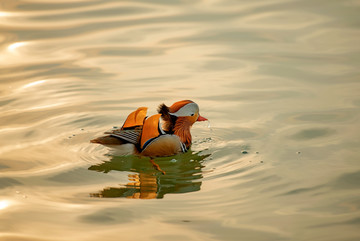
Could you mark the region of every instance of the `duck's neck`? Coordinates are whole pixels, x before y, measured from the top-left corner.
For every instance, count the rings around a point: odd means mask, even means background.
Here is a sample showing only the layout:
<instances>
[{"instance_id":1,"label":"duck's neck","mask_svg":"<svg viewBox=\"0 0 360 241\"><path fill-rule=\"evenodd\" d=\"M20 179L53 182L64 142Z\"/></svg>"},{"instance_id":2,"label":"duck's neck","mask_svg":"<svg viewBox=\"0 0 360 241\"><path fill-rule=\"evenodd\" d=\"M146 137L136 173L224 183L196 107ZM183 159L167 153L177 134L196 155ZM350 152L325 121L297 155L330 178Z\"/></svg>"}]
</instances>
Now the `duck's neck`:
<instances>
[{"instance_id":1,"label":"duck's neck","mask_svg":"<svg viewBox=\"0 0 360 241\"><path fill-rule=\"evenodd\" d=\"M184 118L179 117L176 121L175 124L174 128L173 130L175 135L179 136L180 140L185 144L187 148L189 148L192 142L192 138L191 136L190 129L192 125L189 121Z\"/></svg>"}]
</instances>

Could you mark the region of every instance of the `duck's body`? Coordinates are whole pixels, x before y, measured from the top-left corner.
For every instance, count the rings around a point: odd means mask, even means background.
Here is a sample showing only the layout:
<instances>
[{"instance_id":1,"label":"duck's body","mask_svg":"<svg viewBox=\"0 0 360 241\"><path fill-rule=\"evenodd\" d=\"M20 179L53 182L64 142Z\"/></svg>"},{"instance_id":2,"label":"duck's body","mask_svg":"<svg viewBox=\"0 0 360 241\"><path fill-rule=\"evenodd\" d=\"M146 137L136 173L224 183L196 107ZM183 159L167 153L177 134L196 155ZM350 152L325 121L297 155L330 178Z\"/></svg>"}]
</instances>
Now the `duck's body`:
<instances>
[{"instance_id":1,"label":"duck's body","mask_svg":"<svg viewBox=\"0 0 360 241\"><path fill-rule=\"evenodd\" d=\"M140 107L129 115L121 128L110 132L104 132L108 135L91 140L92 143L97 143L109 146L124 146L125 144L129 147L130 153L126 154L135 154L143 156L155 157L164 156L169 156L184 152L185 152L190 148L192 139L190 131L191 126L197 121L203 121L208 120L199 114L199 108L197 104L189 100L185 100L174 103L171 107L168 107L164 104L160 105L158 111L160 113L146 118L147 107ZM161 127L160 123L160 118L163 122ZM131 153L131 147L133 149L133 153Z\"/></svg>"}]
</instances>

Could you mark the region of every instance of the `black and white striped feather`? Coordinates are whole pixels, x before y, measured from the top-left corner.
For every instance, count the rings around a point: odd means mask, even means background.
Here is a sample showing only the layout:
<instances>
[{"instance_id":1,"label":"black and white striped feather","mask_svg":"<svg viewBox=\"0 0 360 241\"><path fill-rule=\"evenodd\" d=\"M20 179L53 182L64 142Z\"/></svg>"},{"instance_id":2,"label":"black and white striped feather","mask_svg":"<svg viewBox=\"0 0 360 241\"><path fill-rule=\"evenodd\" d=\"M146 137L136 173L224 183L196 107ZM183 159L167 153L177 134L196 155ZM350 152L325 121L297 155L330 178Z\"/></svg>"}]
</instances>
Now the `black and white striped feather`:
<instances>
[{"instance_id":1,"label":"black and white striped feather","mask_svg":"<svg viewBox=\"0 0 360 241\"><path fill-rule=\"evenodd\" d=\"M133 129L131 130L116 130L109 132L105 132L105 134L110 134L110 136L116 137L126 141L133 144L138 144L140 139L141 134L141 130L137 129Z\"/></svg>"}]
</instances>

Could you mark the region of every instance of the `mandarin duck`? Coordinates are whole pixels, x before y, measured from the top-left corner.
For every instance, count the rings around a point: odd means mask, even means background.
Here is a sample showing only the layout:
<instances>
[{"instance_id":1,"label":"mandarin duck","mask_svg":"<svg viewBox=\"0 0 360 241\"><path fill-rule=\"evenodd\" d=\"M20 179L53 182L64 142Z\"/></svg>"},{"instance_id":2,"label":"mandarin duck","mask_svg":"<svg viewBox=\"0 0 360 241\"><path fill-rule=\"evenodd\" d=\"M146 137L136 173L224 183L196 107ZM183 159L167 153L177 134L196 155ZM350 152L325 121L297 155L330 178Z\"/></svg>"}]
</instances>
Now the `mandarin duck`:
<instances>
[{"instance_id":1,"label":"mandarin duck","mask_svg":"<svg viewBox=\"0 0 360 241\"><path fill-rule=\"evenodd\" d=\"M158 108L158 114L147 117L146 115L148 107L141 107L129 114L121 128L113 130L109 132L105 132L106 136L102 136L89 141L91 142L113 147L113 146L126 145L131 147L131 154L150 157L150 161L156 169L165 174L153 160L154 157L172 156L173 155L186 152L191 147L192 139L190 129L195 122L208 120L199 114L199 108L197 104L190 100L182 100L175 103L169 107L162 103Z\"/></svg>"}]
</instances>

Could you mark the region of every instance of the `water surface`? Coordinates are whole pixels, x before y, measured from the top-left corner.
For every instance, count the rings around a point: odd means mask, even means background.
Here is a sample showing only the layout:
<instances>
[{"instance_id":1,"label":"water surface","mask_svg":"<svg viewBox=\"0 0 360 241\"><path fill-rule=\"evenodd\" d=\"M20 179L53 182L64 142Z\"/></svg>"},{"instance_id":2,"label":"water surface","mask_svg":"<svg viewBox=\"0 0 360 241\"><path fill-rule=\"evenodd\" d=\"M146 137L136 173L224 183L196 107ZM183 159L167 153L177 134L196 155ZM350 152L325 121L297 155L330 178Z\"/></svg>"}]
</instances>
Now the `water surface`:
<instances>
[{"instance_id":1,"label":"water surface","mask_svg":"<svg viewBox=\"0 0 360 241\"><path fill-rule=\"evenodd\" d=\"M0 240L60 240L184 240L289 240L346 241L359 239L360 201L359 189L360 77L360 6L359 1L260 0L254 1L211 0L207 1L165 0L142 1L34 0L2 0L0 7ZM116 126L120 126L129 112L140 106L149 106L149 114L154 114L160 103L170 104L181 99L191 99L199 104L202 115L211 120L211 129L204 123L196 123L192 128L193 146L189 153L168 158L160 158L156 161L168 174L162 175L153 168L146 158L120 157L107 147L91 144L89 140Z\"/></svg>"}]
</instances>

